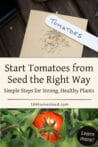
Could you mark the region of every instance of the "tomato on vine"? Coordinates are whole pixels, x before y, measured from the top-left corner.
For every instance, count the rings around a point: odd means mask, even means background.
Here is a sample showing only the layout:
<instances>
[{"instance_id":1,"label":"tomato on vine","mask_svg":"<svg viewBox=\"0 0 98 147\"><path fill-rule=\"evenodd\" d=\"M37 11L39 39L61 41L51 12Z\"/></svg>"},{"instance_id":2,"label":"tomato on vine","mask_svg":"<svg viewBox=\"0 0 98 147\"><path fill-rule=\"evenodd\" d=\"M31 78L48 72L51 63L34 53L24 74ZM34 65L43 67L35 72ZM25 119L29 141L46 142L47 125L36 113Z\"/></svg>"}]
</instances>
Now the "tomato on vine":
<instances>
[{"instance_id":1,"label":"tomato on vine","mask_svg":"<svg viewBox=\"0 0 98 147\"><path fill-rule=\"evenodd\" d=\"M57 113L50 111L46 112L43 112L38 115L35 119L33 123L34 126L39 129L40 133L41 136L49 142L55 143L55 142L59 141L61 137L61 133L64 119L63 118L62 116Z\"/></svg>"}]
</instances>

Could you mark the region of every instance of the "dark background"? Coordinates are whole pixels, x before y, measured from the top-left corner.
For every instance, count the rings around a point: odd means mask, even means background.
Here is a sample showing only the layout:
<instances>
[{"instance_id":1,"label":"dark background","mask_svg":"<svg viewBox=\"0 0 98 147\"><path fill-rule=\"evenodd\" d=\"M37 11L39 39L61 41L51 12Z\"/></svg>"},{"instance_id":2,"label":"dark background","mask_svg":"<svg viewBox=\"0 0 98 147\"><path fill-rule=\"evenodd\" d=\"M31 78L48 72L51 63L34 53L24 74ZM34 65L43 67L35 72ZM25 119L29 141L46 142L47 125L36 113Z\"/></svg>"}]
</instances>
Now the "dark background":
<instances>
[{"instance_id":1,"label":"dark background","mask_svg":"<svg viewBox=\"0 0 98 147\"><path fill-rule=\"evenodd\" d=\"M20 52L23 40L26 27L28 19L29 13L30 13L30 9L42 10L44 11L55 12L57 11L62 14L74 16L78 17L87 18L89 21L87 30L91 33L97 36L98 36L98 0L54 0L48 0L44 2L39 2L32 0L0 0L0 57L19 57ZM86 47L84 47L83 56L84 57L98 57L98 53L94 52L93 50L89 49Z\"/></svg>"}]
</instances>

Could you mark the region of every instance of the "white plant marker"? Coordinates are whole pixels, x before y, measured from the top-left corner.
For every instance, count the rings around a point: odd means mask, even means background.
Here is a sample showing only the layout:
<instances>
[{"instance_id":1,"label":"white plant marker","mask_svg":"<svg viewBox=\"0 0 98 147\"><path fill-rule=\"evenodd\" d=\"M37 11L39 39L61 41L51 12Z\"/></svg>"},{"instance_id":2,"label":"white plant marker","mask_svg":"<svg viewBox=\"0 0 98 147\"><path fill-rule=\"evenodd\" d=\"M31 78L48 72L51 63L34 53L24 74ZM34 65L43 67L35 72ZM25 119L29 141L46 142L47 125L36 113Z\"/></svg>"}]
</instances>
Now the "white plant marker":
<instances>
[{"instance_id":1,"label":"white plant marker","mask_svg":"<svg viewBox=\"0 0 98 147\"><path fill-rule=\"evenodd\" d=\"M50 27L58 31L59 32L60 32L75 40L76 41L77 41L82 44L92 49L97 52L98 52L98 37L95 36L87 32L72 24L62 19L57 16L57 12L56 11L56 15L50 15L46 17L45 23Z\"/></svg>"}]
</instances>

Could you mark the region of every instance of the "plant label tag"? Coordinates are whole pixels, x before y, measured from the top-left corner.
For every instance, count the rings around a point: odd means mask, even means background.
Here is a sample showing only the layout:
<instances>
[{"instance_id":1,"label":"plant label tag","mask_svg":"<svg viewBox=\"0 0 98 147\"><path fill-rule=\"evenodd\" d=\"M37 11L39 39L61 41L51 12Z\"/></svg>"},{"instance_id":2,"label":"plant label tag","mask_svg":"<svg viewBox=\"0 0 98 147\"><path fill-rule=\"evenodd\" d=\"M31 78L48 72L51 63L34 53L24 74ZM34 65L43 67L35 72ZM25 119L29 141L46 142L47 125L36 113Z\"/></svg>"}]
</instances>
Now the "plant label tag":
<instances>
[{"instance_id":1,"label":"plant label tag","mask_svg":"<svg viewBox=\"0 0 98 147\"><path fill-rule=\"evenodd\" d=\"M60 32L75 40L76 41L77 41L82 44L92 49L97 52L98 52L98 37L95 36L87 32L72 24L62 19L55 15L50 15L46 17L45 23L50 27L58 31L59 32Z\"/></svg>"}]
</instances>

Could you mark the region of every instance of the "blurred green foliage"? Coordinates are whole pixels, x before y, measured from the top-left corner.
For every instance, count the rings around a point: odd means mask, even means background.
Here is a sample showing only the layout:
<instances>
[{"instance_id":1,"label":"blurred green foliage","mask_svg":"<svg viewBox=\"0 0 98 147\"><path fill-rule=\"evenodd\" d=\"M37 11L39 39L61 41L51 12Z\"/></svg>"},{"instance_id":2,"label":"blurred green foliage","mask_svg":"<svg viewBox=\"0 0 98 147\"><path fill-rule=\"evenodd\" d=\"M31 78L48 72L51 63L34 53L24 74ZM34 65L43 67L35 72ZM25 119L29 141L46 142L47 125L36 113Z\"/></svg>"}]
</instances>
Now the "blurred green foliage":
<instances>
[{"instance_id":1,"label":"blurred green foliage","mask_svg":"<svg viewBox=\"0 0 98 147\"><path fill-rule=\"evenodd\" d=\"M10 109L1 109L0 112L0 147L85 147L79 143L76 136L79 129L84 126L91 126L95 128L98 132L98 109L58 109L52 110L50 111L54 111L60 114L64 117L64 122L62 132L62 137L60 141L54 144L48 142L43 139L40 134L38 130L32 124L36 116L42 111L48 111L50 110L34 109ZM98 140L97 143L91 147L98 147Z\"/></svg>"}]
</instances>

